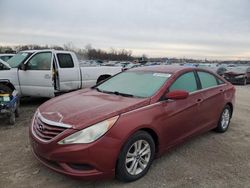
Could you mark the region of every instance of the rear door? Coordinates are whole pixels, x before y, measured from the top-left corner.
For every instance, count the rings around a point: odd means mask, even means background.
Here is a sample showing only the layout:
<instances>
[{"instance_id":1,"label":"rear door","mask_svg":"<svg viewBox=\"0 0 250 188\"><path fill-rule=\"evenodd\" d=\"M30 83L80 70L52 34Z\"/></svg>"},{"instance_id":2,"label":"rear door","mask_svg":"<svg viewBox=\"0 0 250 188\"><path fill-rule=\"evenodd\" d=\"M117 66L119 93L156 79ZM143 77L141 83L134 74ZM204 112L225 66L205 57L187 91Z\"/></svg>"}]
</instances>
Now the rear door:
<instances>
[{"instance_id":1,"label":"rear door","mask_svg":"<svg viewBox=\"0 0 250 188\"><path fill-rule=\"evenodd\" d=\"M199 118L199 111L200 105L203 100L202 94L199 92L197 92L199 88L197 82L194 72L189 72L183 74L175 80L168 90L170 91L179 90L184 90L189 92L188 98L180 100L176 100L172 101L171 100L167 100L163 102L163 109L164 113L162 118L163 122L163 127L165 138L165 142L169 144L166 145L174 145L195 132L197 129Z\"/></svg>"},{"instance_id":2,"label":"rear door","mask_svg":"<svg viewBox=\"0 0 250 188\"><path fill-rule=\"evenodd\" d=\"M200 114L199 123L199 124L203 126L201 128L207 129L212 128L216 126L219 120L220 115L223 109L225 104L224 99L225 84L223 80L221 80L212 74L204 71L197 71L201 86L201 90L203 94L204 99L200 109L199 116Z\"/></svg>"},{"instance_id":3,"label":"rear door","mask_svg":"<svg viewBox=\"0 0 250 188\"><path fill-rule=\"evenodd\" d=\"M27 96L32 96L53 97L54 95L54 90L52 78L52 52L48 52L44 51L45 52L40 52L33 55L25 64L25 68L24 70L20 69L18 71L19 82L20 84L22 95Z\"/></svg>"},{"instance_id":4,"label":"rear door","mask_svg":"<svg viewBox=\"0 0 250 188\"><path fill-rule=\"evenodd\" d=\"M81 87L80 82L81 84L81 77L79 65L77 59L70 53L64 52L60 53L56 53L57 66L55 66L57 75L58 76L59 86L61 92L65 92L67 91L79 89Z\"/></svg>"}]
</instances>

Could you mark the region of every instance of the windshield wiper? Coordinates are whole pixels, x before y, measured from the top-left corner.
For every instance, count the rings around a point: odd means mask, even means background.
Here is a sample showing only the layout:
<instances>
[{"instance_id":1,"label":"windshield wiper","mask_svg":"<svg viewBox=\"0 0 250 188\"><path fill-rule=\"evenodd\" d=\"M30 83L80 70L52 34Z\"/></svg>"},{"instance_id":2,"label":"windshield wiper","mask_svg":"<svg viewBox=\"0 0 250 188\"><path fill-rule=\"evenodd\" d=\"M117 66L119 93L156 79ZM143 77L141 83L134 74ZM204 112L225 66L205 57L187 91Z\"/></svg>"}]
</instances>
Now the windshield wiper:
<instances>
[{"instance_id":1,"label":"windshield wiper","mask_svg":"<svg viewBox=\"0 0 250 188\"><path fill-rule=\"evenodd\" d=\"M103 92L103 91L96 87L91 88L94 89L95 89L99 92Z\"/></svg>"},{"instance_id":2,"label":"windshield wiper","mask_svg":"<svg viewBox=\"0 0 250 188\"><path fill-rule=\"evenodd\" d=\"M108 91L102 90L96 87L95 89L99 92L110 94L121 95L119 96L130 97L134 97L134 95L130 94L123 93L116 91Z\"/></svg>"},{"instance_id":3,"label":"windshield wiper","mask_svg":"<svg viewBox=\"0 0 250 188\"><path fill-rule=\"evenodd\" d=\"M113 94L122 96L127 97L134 97L134 95L130 94L123 93L116 91L112 92Z\"/></svg>"}]
</instances>

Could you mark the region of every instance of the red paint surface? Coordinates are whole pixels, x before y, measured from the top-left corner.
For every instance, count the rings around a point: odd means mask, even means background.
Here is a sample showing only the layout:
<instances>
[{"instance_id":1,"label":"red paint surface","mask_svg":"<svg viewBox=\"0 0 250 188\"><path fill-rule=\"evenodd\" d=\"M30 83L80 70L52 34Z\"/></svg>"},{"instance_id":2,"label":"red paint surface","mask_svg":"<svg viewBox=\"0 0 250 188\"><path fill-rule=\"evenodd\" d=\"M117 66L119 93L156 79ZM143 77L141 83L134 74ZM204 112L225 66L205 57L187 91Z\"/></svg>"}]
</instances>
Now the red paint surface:
<instances>
[{"instance_id":1,"label":"red paint surface","mask_svg":"<svg viewBox=\"0 0 250 188\"><path fill-rule=\"evenodd\" d=\"M195 68L164 66L154 66L156 67L137 68L130 71L147 71L173 73L173 75L155 95L150 98L143 99L139 98L131 98L101 93L93 89L88 89L76 91L50 100L39 107L40 111L44 117L52 121L58 121L58 115L55 114L60 113L63 117L62 122L73 126L73 129L68 129L50 141L46 143L36 138L32 133L32 125L30 129L30 136L33 149L36 156L43 164L56 171L71 176L85 178L105 178L114 176L116 162L122 147L129 137L137 131L143 129L152 133L153 131L156 137L157 156L161 155L163 152L176 145L193 136L210 130L216 127L221 113L225 105L229 103L234 106L234 100L235 90L233 86L225 80L225 84L214 88L203 90L190 94L186 99L176 100L161 100L166 93L168 88L179 75L187 71L200 70ZM116 115L120 115L119 119L111 129L102 137L93 143L87 144L59 145L58 142L67 136L79 130ZM90 165L94 168L89 171L77 171L68 166L69 163ZM56 167L51 164L51 160L58 165ZM46 115L49 112L57 112L54 114Z\"/></svg>"}]
</instances>

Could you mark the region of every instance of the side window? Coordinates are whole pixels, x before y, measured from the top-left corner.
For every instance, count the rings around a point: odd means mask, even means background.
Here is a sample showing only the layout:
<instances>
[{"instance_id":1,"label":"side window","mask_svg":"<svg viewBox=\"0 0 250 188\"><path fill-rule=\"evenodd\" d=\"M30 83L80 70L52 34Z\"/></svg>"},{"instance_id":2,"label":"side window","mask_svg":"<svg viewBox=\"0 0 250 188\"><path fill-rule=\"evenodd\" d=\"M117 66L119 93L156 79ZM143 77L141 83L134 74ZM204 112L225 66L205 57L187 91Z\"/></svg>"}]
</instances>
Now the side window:
<instances>
[{"instance_id":1,"label":"side window","mask_svg":"<svg viewBox=\"0 0 250 188\"><path fill-rule=\"evenodd\" d=\"M50 70L51 68L51 60L52 56L51 52L41 52L43 53L39 53L35 55L31 58L27 64L26 69L27 70Z\"/></svg>"},{"instance_id":2,"label":"side window","mask_svg":"<svg viewBox=\"0 0 250 188\"><path fill-rule=\"evenodd\" d=\"M73 60L70 54L57 54L57 56L59 63L60 68L73 68L74 66Z\"/></svg>"},{"instance_id":3,"label":"side window","mask_svg":"<svg viewBox=\"0 0 250 188\"><path fill-rule=\"evenodd\" d=\"M170 86L169 91L178 90L184 90L190 92L196 91L198 88L197 89L197 84L194 73L193 72L189 72L187 73L186 73L177 78L175 82Z\"/></svg>"},{"instance_id":4,"label":"side window","mask_svg":"<svg viewBox=\"0 0 250 188\"><path fill-rule=\"evenodd\" d=\"M6 62L13 56L2 56L1 59Z\"/></svg>"},{"instance_id":5,"label":"side window","mask_svg":"<svg viewBox=\"0 0 250 188\"><path fill-rule=\"evenodd\" d=\"M209 73L205 72L198 72L198 75L200 79L202 88L203 89L211 87L216 86L218 85L217 80L215 76Z\"/></svg>"},{"instance_id":6,"label":"side window","mask_svg":"<svg viewBox=\"0 0 250 188\"><path fill-rule=\"evenodd\" d=\"M222 80L218 78L219 85L226 83Z\"/></svg>"}]
</instances>

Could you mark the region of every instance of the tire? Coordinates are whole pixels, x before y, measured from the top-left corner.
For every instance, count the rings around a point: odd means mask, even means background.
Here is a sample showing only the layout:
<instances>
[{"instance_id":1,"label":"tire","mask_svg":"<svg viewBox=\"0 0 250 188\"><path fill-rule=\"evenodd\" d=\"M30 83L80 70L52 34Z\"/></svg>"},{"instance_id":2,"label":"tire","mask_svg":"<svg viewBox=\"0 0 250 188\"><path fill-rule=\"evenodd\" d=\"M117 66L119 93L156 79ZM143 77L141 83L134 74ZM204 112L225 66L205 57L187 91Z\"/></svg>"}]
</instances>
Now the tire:
<instances>
[{"instance_id":1,"label":"tire","mask_svg":"<svg viewBox=\"0 0 250 188\"><path fill-rule=\"evenodd\" d=\"M10 125L14 125L16 120L15 115L15 113L13 111L9 116L9 123Z\"/></svg>"},{"instance_id":2,"label":"tire","mask_svg":"<svg viewBox=\"0 0 250 188\"><path fill-rule=\"evenodd\" d=\"M144 131L138 131L127 140L121 151L117 162L116 169L116 178L121 181L125 182L129 182L134 181L141 178L142 177L147 173L151 165L154 158L155 152L155 144L153 139L150 134ZM137 146L138 150L135 150ZM127 159L127 164L126 162Z\"/></svg>"},{"instance_id":3,"label":"tire","mask_svg":"<svg viewBox=\"0 0 250 188\"><path fill-rule=\"evenodd\" d=\"M247 85L247 78L244 78L243 83L242 81L242 85Z\"/></svg>"},{"instance_id":4,"label":"tire","mask_svg":"<svg viewBox=\"0 0 250 188\"><path fill-rule=\"evenodd\" d=\"M20 116L19 109L19 103L17 103L16 106L15 113L15 117L19 117Z\"/></svg>"},{"instance_id":5,"label":"tire","mask_svg":"<svg viewBox=\"0 0 250 188\"><path fill-rule=\"evenodd\" d=\"M230 106L228 105L226 105L223 110L220 117L217 127L216 126L215 131L219 133L223 133L227 131L228 127L229 127L232 114L232 110Z\"/></svg>"}]
</instances>

